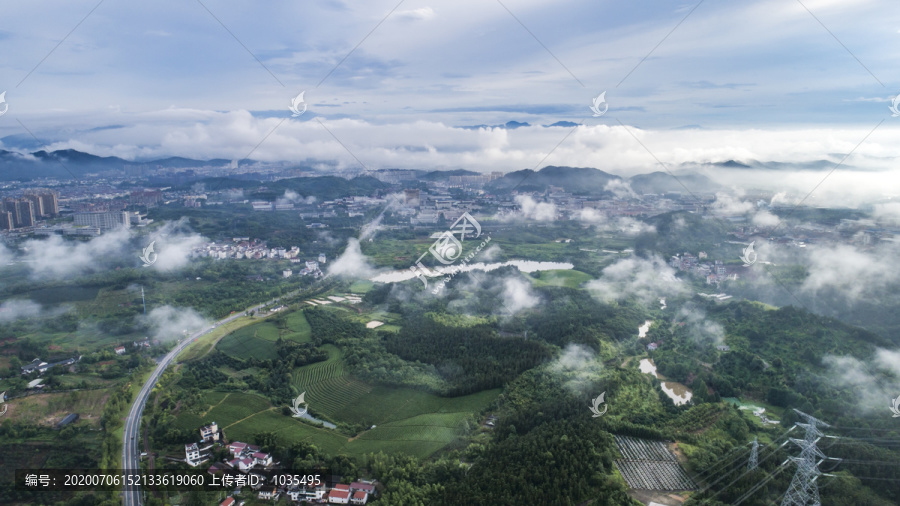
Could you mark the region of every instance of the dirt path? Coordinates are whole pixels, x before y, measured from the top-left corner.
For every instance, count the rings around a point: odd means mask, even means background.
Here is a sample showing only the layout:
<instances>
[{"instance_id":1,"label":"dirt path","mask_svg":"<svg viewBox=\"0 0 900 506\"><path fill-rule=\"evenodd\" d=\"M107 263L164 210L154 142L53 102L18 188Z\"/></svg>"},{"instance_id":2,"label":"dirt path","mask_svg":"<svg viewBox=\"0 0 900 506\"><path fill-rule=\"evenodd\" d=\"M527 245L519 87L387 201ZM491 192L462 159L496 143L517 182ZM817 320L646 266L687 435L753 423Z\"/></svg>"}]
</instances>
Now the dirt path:
<instances>
[{"instance_id":1,"label":"dirt path","mask_svg":"<svg viewBox=\"0 0 900 506\"><path fill-rule=\"evenodd\" d=\"M276 409L275 407L270 407L268 409L254 413L242 419L236 421L223 428L222 430L229 428L235 425L255 416L261 413L268 411L272 411Z\"/></svg>"},{"instance_id":2,"label":"dirt path","mask_svg":"<svg viewBox=\"0 0 900 506\"><path fill-rule=\"evenodd\" d=\"M221 401L212 406L201 415L201 417L203 417L207 416L210 411L221 404L223 402L230 396L230 392L228 393L226 393L226 394Z\"/></svg>"}]
</instances>

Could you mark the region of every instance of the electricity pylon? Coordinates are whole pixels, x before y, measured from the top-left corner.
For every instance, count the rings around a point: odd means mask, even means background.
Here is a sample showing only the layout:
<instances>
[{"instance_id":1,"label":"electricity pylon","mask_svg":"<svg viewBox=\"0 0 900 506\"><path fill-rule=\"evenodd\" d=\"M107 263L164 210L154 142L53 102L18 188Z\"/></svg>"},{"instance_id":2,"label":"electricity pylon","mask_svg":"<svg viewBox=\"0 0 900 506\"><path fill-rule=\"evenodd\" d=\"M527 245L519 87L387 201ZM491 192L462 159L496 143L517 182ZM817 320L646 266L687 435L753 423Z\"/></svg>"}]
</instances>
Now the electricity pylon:
<instances>
[{"instance_id":1,"label":"electricity pylon","mask_svg":"<svg viewBox=\"0 0 900 506\"><path fill-rule=\"evenodd\" d=\"M758 446L759 448L758 439L759 438L755 438L753 442L749 460L748 465L748 470L755 470L758 466Z\"/></svg>"},{"instance_id":2,"label":"electricity pylon","mask_svg":"<svg viewBox=\"0 0 900 506\"><path fill-rule=\"evenodd\" d=\"M817 427L829 427L831 426L813 417L795 409L795 410L807 423L796 424L806 430L804 439L790 439L801 448L800 457L790 457L797 465L797 470L780 506L820 506L821 504L816 480L821 473L818 468L822 461L817 459L826 459L827 457L817 448L816 444L823 434Z\"/></svg>"}]
</instances>

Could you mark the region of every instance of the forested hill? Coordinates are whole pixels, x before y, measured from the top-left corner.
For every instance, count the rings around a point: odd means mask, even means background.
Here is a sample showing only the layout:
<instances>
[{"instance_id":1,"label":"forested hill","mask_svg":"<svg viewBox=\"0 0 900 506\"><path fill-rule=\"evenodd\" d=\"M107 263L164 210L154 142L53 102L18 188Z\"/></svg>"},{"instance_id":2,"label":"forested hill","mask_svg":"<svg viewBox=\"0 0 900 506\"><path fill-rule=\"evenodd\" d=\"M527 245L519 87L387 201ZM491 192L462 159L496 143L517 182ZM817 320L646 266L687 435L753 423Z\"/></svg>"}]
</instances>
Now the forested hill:
<instances>
[{"instance_id":1,"label":"forested hill","mask_svg":"<svg viewBox=\"0 0 900 506\"><path fill-rule=\"evenodd\" d=\"M520 192L545 191L551 186L561 187L566 191L578 195L604 196L609 197L614 195L605 189L611 181L622 179L619 177L594 168L584 168L547 166L536 172L530 169L507 173L504 177L494 180L485 186L486 190L498 193L505 193L515 189Z\"/></svg>"}]
</instances>

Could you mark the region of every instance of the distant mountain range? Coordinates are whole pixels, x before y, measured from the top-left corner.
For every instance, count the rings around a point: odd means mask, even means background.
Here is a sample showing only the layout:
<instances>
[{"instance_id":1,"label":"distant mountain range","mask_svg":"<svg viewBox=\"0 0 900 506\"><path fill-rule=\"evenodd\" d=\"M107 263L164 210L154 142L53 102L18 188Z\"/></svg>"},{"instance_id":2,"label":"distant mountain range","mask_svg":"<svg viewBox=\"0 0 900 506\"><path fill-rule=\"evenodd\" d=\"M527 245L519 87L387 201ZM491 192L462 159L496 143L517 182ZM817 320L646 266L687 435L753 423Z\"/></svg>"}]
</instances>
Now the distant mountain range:
<instances>
[{"instance_id":1,"label":"distant mountain range","mask_svg":"<svg viewBox=\"0 0 900 506\"><path fill-rule=\"evenodd\" d=\"M27 155L0 149L0 180L27 180L46 177L63 179L80 178L86 174L110 171L123 171L126 164L146 164L153 167L174 168L182 168L186 169L212 165L223 166L229 164L230 160L221 159L205 160L197 160L180 157L171 157L146 161L130 161L117 157L102 157L75 150L60 150L49 152L43 150L32 152Z\"/></svg>"},{"instance_id":2,"label":"distant mountain range","mask_svg":"<svg viewBox=\"0 0 900 506\"><path fill-rule=\"evenodd\" d=\"M510 121L504 124L492 125L483 125L485 124L478 125L460 126L460 128L471 130L477 130L483 128L492 128L515 129L523 127L528 127L533 126L526 122ZM542 125L545 127L574 127L579 124L569 121L559 121L549 125Z\"/></svg>"},{"instance_id":3,"label":"distant mountain range","mask_svg":"<svg viewBox=\"0 0 900 506\"><path fill-rule=\"evenodd\" d=\"M792 163L727 160L713 163L687 163L680 165L674 174L659 171L625 178L594 168L558 166L547 166L538 171L528 169L511 172L485 185L485 191L501 194L515 190L519 192L544 192L551 186L559 187L572 194L602 197L611 197L614 193L607 188L612 181L626 183L638 194L673 192L716 192L722 187L701 173L717 169L740 170L825 170L833 167L834 163L828 160L817 160L799 163ZM225 159L200 160L181 157L171 157L142 161L130 161L115 156L103 157L75 150L35 151L26 154L0 149L0 181L20 180L25 181L38 178L79 179L90 173L123 172L126 165L147 165L153 168L178 169L189 169L207 166L226 167L232 161ZM413 170L415 181L446 181L452 176L480 175L479 172L462 169L449 170ZM198 174L194 176L188 174L183 177L167 177L165 183L179 185L206 177ZM229 180L259 180L258 175L246 174L225 178ZM503 128L518 128L529 124L510 121ZM568 127L574 125L567 122L559 122L549 126ZM249 165L257 162L250 160L241 163ZM310 167L302 167L303 170L315 170Z\"/></svg>"},{"instance_id":4,"label":"distant mountain range","mask_svg":"<svg viewBox=\"0 0 900 506\"><path fill-rule=\"evenodd\" d=\"M703 192L714 191L721 188L704 175L687 173L677 175L677 179L668 173L659 172L637 175L630 178L624 178L593 168L582 168L559 166L548 166L536 172L529 169L508 173L502 178L493 181L486 185L486 190L498 193L503 193L515 190L519 192L546 191L551 186L562 187L565 191L578 195L613 197L613 192L607 189L610 182L617 181L628 184L637 194L675 192L686 192L685 186L692 191Z\"/></svg>"}]
</instances>

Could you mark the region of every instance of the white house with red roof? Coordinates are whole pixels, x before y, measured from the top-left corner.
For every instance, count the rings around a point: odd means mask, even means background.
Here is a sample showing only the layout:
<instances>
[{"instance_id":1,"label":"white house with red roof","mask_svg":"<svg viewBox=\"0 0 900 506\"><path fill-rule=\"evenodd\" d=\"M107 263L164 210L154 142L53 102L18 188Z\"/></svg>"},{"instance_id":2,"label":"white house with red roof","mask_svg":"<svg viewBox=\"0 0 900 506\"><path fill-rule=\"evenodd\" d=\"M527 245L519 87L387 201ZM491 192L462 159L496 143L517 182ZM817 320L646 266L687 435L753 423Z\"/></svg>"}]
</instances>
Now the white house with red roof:
<instances>
[{"instance_id":1,"label":"white house with red roof","mask_svg":"<svg viewBox=\"0 0 900 506\"><path fill-rule=\"evenodd\" d=\"M335 488L331 490L328 494L328 502L332 504L348 504L350 496L350 490L343 490Z\"/></svg>"},{"instance_id":2,"label":"white house with red roof","mask_svg":"<svg viewBox=\"0 0 900 506\"><path fill-rule=\"evenodd\" d=\"M268 453L256 452L252 454L252 456L255 465L264 466L271 465L272 461L272 457Z\"/></svg>"},{"instance_id":3,"label":"white house with red roof","mask_svg":"<svg viewBox=\"0 0 900 506\"><path fill-rule=\"evenodd\" d=\"M363 491L369 494L374 494L375 490L374 484L362 482L352 482L349 486L349 490L354 491L352 492L359 491Z\"/></svg>"},{"instance_id":4,"label":"white house with red roof","mask_svg":"<svg viewBox=\"0 0 900 506\"><path fill-rule=\"evenodd\" d=\"M352 493L352 495L350 499L350 503L357 505L362 505L366 504L368 497L368 493L363 491L359 490Z\"/></svg>"},{"instance_id":5,"label":"white house with red roof","mask_svg":"<svg viewBox=\"0 0 900 506\"><path fill-rule=\"evenodd\" d=\"M254 466L254 462L251 458L245 457L240 459L235 459L232 463L236 463L236 467L234 464L232 466L241 471L248 471Z\"/></svg>"},{"instance_id":6,"label":"white house with red roof","mask_svg":"<svg viewBox=\"0 0 900 506\"><path fill-rule=\"evenodd\" d=\"M246 443L238 442L234 442L229 444L227 448L234 458L239 457L244 450L248 445Z\"/></svg>"},{"instance_id":7,"label":"white house with red roof","mask_svg":"<svg viewBox=\"0 0 900 506\"><path fill-rule=\"evenodd\" d=\"M219 506L234 506L235 502L235 500L233 497L229 497L219 503Z\"/></svg>"}]
</instances>

